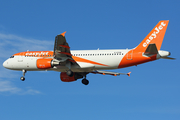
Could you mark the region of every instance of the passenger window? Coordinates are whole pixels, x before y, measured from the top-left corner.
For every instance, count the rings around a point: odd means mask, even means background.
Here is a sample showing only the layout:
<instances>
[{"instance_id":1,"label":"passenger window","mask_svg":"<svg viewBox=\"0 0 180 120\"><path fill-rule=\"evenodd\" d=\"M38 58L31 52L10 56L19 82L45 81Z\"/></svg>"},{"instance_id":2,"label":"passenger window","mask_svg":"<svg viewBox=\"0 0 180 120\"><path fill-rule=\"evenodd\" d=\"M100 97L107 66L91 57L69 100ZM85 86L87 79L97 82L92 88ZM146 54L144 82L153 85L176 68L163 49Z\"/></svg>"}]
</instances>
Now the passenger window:
<instances>
[{"instance_id":1,"label":"passenger window","mask_svg":"<svg viewBox=\"0 0 180 120\"><path fill-rule=\"evenodd\" d=\"M9 57L12 58L14 58L14 56Z\"/></svg>"}]
</instances>

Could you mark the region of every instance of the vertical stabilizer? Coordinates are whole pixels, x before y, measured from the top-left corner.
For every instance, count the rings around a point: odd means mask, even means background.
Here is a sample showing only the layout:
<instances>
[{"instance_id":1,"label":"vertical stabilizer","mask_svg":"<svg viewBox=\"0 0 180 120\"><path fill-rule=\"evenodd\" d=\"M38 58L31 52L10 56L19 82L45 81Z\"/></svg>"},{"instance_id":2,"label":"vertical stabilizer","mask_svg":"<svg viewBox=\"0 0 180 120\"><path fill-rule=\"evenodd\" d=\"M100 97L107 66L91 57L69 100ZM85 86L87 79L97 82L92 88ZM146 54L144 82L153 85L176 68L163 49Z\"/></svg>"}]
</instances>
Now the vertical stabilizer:
<instances>
[{"instance_id":1,"label":"vertical stabilizer","mask_svg":"<svg viewBox=\"0 0 180 120\"><path fill-rule=\"evenodd\" d=\"M145 52L147 48L149 45L150 44L155 44L157 48L157 50L160 50L163 39L169 22L169 20L161 20L163 21L159 21L159 22L152 30L144 39L134 50L140 52Z\"/></svg>"}]
</instances>

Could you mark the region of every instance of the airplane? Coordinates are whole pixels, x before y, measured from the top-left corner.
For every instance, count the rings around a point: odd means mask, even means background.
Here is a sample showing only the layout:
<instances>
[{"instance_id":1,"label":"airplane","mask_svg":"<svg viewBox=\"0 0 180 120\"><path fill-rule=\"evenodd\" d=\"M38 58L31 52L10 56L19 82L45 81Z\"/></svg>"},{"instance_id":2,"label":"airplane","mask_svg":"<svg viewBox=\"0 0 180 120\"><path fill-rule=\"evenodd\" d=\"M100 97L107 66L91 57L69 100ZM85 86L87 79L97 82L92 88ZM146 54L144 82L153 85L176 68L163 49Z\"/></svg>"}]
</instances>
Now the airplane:
<instances>
[{"instance_id":1,"label":"airplane","mask_svg":"<svg viewBox=\"0 0 180 120\"><path fill-rule=\"evenodd\" d=\"M171 52L160 50L163 40L169 21L170 20L163 20L158 22L158 23L146 37L142 41L137 47L130 49L120 49L102 50L96 49L98 50L70 50L69 44L67 42L65 36L65 32L56 36L54 46L54 51L29 51L17 53L13 55L3 63L3 66L8 69L22 71L23 75L20 79L23 81L25 80L25 73L28 71L54 71L61 72L60 77L61 81L66 82L70 82L75 81L82 78L82 83L88 86L89 82L86 78L87 74L91 73L95 74L110 75L116 76L121 75L126 75L130 76L131 72L127 73L117 73L115 72L101 71L104 70L118 69L132 66L136 66L140 64L160 59L160 58L165 59L175 59L167 56L169 56Z\"/></svg>"}]
</instances>

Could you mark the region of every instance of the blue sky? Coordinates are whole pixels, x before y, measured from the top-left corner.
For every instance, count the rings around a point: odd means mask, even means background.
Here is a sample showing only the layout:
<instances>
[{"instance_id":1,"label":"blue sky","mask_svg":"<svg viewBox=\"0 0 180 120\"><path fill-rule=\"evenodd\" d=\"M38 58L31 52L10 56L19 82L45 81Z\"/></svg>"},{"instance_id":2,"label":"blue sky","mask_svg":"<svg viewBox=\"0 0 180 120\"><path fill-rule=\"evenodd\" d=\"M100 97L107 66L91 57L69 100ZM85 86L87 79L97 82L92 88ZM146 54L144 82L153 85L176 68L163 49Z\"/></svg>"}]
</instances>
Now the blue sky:
<instances>
[{"instance_id":1,"label":"blue sky","mask_svg":"<svg viewBox=\"0 0 180 120\"><path fill-rule=\"evenodd\" d=\"M71 119L86 120L98 119L109 120L130 120L134 119L141 120L158 120L160 119L167 120L171 119L176 120L180 120L180 79L179 72L180 68L179 59L179 40L180 2L177 0L153 0L149 1L139 0L134 1L132 0L92 0L88 1L78 0L74 1L70 0L65 1L55 0L48 1L46 0L19 0L17 1L7 0L0 2L0 60L1 64L12 55L18 52L29 50L53 50L54 39L57 34L67 31L66 38L72 50L95 49L121 49L132 48L138 45L143 39L160 20L169 20L169 24L166 33L161 49L171 51L171 57L175 57L177 60L159 60L133 67L115 70L117 72L132 72L131 77L123 76L118 77L89 74L87 78L91 83L87 86L82 85L80 80L70 83L61 82L60 77L60 73L56 72L27 72L25 82L20 81L20 77L22 76L22 72L8 70L0 66L0 120L10 120L15 119L22 120L43 119L45 120L54 119L73 120Z\"/></svg>"}]
</instances>

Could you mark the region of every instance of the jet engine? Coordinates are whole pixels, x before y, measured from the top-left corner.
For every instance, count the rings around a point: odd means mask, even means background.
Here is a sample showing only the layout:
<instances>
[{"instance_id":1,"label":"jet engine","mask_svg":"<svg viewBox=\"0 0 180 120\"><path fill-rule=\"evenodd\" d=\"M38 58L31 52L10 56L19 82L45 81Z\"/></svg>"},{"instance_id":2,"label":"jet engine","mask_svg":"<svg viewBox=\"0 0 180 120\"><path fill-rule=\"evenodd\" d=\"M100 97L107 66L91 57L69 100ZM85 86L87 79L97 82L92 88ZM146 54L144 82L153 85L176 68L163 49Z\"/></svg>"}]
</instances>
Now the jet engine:
<instances>
[{"instance_id":1,"label":"jet engine","mask_svg":"<svg viewBox=\"0 0 180 120\"><path fill-rule=\"evenodd\" d=\"M59 62L55 61L52 60L54 59L37 59L37 60L36 64L37 68L42 69L47 69L52 68L57 65L59 65Z\"/></svg>"},{"instance_id":2,"label":"jet engine","mask_svg":"<svg viewBox=\"0 0 180 120\"><path fill-rule=\"evenodd\" d=\"M77 80L78 79L83 78L83 76L77 73L73 73L73 76L71 77L66 74L66 72L61 72L60 77L61 81L66 82L72 82Z\"/></svg>"}]
</instances>

